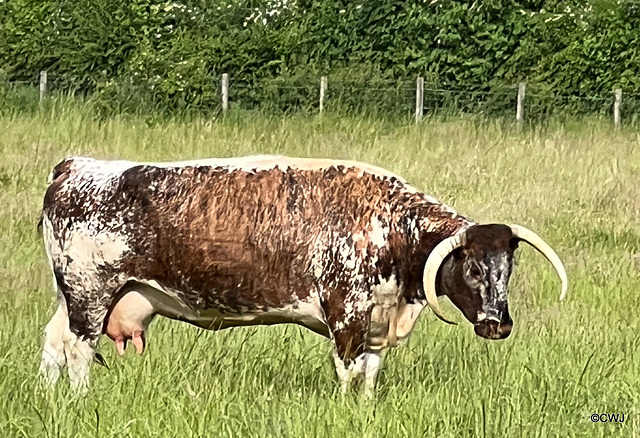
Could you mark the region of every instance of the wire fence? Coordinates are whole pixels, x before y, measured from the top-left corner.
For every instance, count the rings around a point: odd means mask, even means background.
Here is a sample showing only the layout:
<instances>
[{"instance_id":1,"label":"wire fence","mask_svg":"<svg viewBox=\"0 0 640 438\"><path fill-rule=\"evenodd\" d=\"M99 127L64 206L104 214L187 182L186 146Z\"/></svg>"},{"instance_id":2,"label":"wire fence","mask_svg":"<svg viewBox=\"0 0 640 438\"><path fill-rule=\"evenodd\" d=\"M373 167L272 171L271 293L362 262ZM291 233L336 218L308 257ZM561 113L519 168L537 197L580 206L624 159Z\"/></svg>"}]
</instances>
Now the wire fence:
<instances>
[{"instance_id":1,"label":"wire fence","mask_svg":"<svg viewBox=\"0 0 640 438\"><path fill-rule=\"evenodd\" d=\"M640 94L632 90L615 90L581 94L569 94L555 91L543 85L521 83L508 86L494 86L478 84L458 84L454 87L446 87L425 83L423 79L376 80L367 82L344 79L333 79L329 76L313 79L300 79L278 78L235 82L227 76L226 81L221 77L211 81L206 92L190 90L188 86L174 93L173 99L182 99L184 106L193 105L219 112L234 108L292 112L300 111L310 113L328 111L362 112L395 115L415 115L416 122L427 116L471 114L513 117L520 123L526 120L537 121L556 115L583 115L592 114L610 117L616 126L620 126L624 117L624 123L636 122L640 113ZM80 94L92 96L104 92L98 87L89 94L90 86L75 86L45 71L31 77L15 79L7 83L8 87L27 89L38 93L40 102L52 95L65 93L75 95ZM157 96L159 91L150 86L135 85L123 92L121 98L137 102L135 94Z\"/></svg>"}]
</instances>

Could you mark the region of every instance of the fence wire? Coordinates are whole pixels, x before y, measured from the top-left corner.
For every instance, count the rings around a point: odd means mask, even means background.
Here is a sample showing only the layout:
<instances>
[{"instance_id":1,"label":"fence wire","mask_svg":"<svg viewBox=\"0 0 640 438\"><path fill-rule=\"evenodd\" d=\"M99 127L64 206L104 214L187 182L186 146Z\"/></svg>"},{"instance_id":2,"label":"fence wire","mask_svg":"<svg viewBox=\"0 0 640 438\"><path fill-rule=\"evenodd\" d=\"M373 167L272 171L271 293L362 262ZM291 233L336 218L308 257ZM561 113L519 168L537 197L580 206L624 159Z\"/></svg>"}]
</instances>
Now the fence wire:
<instances>
[{"instance_id":1,"label":"fence wire","mask_svg":"<svg viewBox=\"0 0 640 438\"><path fill-rule=\"evenodd\" d=\"M326 111L371 112L385 114L410 115L416 113L416 82L405 79L366 82L345 80L334 80L329 76L323 104ZM422 112L426 115L449 114L515 115L517 98L517 85L488 88L486 84L458 84L454 87L424 83ZM280 78L250 82L234 82L232 77L229 86L229 101L231 106L242 109L287 112L301 111L310 113L318 111L320 98L320 80L291 80ZM558 114L584 114L611 115L614 107L614 91L581 95L552 92L542 86L527 85L524 101L525 118L535 120ZM131 85L125 91L109 89L110 94L106 96L105 88L95 87L89 98L102 99L105 106L110 104L107 98L140 102L147 98L159 102L181 102L182 107L194 106L201 110L220 111L221 93L220 80L211 80L209 89L190 90L188 80L183 90L175 91L169 100L160 87L146 85ZM640 94L633 90L623 90L620 110L624 118L635 121L640 113ZM55 74L47 74L46 96L78 93L81 89L56 78ZM40 74L31 76L14 79L5 84L10 88L31 89L33 93L39 94ZM120 101L118 108L127 108ZM83 87L81 93L86 94L87 87Z\"/></svg>"}]
</instances>

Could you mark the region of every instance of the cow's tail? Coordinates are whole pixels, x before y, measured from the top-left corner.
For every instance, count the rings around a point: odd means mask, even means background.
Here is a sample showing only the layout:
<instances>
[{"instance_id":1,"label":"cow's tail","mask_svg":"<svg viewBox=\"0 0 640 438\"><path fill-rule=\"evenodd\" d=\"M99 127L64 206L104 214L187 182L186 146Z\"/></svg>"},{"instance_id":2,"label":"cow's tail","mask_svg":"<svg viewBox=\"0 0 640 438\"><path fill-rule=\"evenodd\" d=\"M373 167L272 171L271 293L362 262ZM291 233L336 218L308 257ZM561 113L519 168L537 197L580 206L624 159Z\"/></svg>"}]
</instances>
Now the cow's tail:
<instances>
[{"instance_id":1,"label":"cow's tail","mask_svg":"<svg viewBox=\"0 0 640 438\"><path fill-rule=\"evenodd\" d=\"M70 157L63 160L56 165L49 174L47 180L47 193L53 187L51 187L55 180L64 175L68 175L71 169L74 158ZM41 211L37 224L37 231L39 235L42 235L43 229L44 212L46 207L46 195L45 198L45 203Z\"/></svg>"},{"instance_id":2,"label":"cow's tail","mask_svg":"<svg viewBox=\"0 0 640 438\"><path fill-rule=\"evenodd\" d=\"M42 236L43 232L43 222L44 214L45 213L41 212L39 219L37 223L37 232L39 236Z\"/></svg>"}]
</instances>

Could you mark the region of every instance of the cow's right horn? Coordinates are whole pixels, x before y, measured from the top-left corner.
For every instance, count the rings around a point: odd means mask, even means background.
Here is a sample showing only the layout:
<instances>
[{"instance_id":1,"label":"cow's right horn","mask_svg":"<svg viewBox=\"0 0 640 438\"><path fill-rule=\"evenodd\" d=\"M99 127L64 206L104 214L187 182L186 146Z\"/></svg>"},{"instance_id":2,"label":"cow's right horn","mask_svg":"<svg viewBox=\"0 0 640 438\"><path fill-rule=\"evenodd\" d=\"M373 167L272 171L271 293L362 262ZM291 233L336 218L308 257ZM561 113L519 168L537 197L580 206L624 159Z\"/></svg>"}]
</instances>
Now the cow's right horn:
<instances>
[{"instance_id":1,"label":"cow's right horn","mask_svg":"<svg viewBox=\"0 0 640 438\"><path fill-rule=\"evenodd\" d=\"M457 324L447 319L443 314L438 304L436 292L436 281L437 273L445 258L457 248L463 246L466 240L466 232L462 232L447 238L440 242L431 252L425 264L423 276L423 286L427 303L438 318L447 323L452 324Z\"/></svg>"}]
</instances>

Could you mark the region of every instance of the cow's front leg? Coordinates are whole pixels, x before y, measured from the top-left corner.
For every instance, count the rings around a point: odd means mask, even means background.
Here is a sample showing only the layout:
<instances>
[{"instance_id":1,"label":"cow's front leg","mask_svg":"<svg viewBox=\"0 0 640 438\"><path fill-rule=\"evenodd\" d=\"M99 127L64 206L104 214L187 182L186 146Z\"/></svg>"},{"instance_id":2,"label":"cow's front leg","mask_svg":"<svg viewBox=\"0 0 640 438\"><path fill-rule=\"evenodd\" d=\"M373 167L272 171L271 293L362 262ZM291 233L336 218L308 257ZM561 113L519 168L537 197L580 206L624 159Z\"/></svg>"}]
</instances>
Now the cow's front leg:
<instances>
[{"instance_id":1,"label":"cow's front leg","mask_svg":"<svg viewBox=\"0 0 640 438\"><path fill-rule=\"evenodd\" d=\"M375 382L379 361L377 357L370 358L370 353L366 351L366 344L368 325L367 314L363 311L350 314L338 312L334 313L328 312L327 321L334 346L334 360L341 391L345 394L352 383L360 383L363 377L367 379L367 361L369 369L369 377ZM375 367L376 373L372 372Z\"/></svg>"},{"instance_id":2,"label":"cow's front leg","mask_svg":"<svg viewBox=\"0 0 640 438\"><path fill-rule=\"evenodd\" d=\"M346 393L349 387L353 383L364 383L364 395L371 398L374 393L376 384L380 369L382 368L385 351L380 350L376 351L368 351L361 354L354 359L346 362L341 358L337 352L334 352L334 359L336 370L342 393Z\"/></svg>"},{"instance_id":3,"label":"cow's front leg","mask_svg":"<svg viewBox=\"0 0 640 438\"><path fill-rule=\"evenodd\" d=\"M366 315L361 315L349 316L344 313L335 313L327 312L327 321L330 333L334 346L334 359L337 375L342 392L346 392L352 382L363 374L364 370L364 358L367 328Z\"/></svg>"},{"instance_id":4,"label":"cow's front leg","mask_svg":"<svg viewBox=\"0 0 640 438\"><path fill-rule=\"evenodd\" d=\"M364 383L366 394L371 395L375 387L378 374L383 362L385 344L373 345L369 342L371 326L370 319L371 306L365 301L357 301L352 298L355 294L350 290L338 290L331 291L329 297L334 302L346 302L346 306L331 306L328 301L323 306L326 317L326 321L334 347L334 359L337 375L342 393L346 392L352 383Z\"/></svg>"},{"instance_id":5,"label":"cow's front leg","mask_svg":"<svg viewBox=\"0 0 640 438\"><path fill-rule=\"evenodd\" d=\"M378 350L374 351L365 352L363 361L364 363L363 371L364 375L364 393L367 398L373 397L379 372L383 364L386 351L384 350Z\"/></svg>"},{"instance_id":6,"label":"cow's front leg","mask_svg":"<svg viewBox=\"0 0 640 438\"><path fill-rule=\"evenodd\" d=\"M340 357L340 355L337 350L334 353L334 361L336 369L336 373L340 384L341 393L345 394L355 379L357 381L363 373L364 367L364 354L361 355L351 360L349 359L346 360Z\"/></svg>"}]
</instances>

